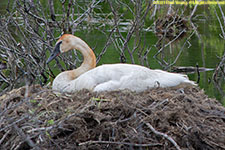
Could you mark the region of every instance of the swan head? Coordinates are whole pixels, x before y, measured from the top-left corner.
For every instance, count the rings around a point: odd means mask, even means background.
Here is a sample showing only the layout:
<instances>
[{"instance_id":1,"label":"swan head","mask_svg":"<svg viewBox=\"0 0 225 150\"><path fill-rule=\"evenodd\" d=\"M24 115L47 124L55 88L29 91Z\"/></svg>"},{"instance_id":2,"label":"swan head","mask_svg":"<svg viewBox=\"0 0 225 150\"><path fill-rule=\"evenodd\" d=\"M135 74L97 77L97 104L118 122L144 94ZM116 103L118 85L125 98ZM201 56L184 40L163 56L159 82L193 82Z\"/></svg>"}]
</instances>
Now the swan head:
<instances>
[{"instance_id":1,"label":"swan head","mask_svg":"<svg viewBox=\"0 0 225 150\"><path fill-rule=\"evenodd\" d=\"M83 40L78 37L75 36L71 34L64 34L64 35L60 37L58 41L57 41L54 49L47 61L47 64L51 61L61 53L63 53L73 49L77 50L81 52L84 58L84 60L82 64L85 65L90 66L87 68L94 68L96 65L96 57L92 50Z\"/></svg>"},{"instance_id":2,"label":"swan head","mask_svg":"<svg viewBox=\"0 0 225 150\"><path fill-rule=\"evenodd\" d=\"M61 37L60 37L58 41L57 41L54 49L47 61L47 64L51 61L61 53L67 52L68 51L72 49L73 49L74 46L73 45L72 38L76 37L74 36L69 34L65 34Z\"/></svg>"}]
</instances>

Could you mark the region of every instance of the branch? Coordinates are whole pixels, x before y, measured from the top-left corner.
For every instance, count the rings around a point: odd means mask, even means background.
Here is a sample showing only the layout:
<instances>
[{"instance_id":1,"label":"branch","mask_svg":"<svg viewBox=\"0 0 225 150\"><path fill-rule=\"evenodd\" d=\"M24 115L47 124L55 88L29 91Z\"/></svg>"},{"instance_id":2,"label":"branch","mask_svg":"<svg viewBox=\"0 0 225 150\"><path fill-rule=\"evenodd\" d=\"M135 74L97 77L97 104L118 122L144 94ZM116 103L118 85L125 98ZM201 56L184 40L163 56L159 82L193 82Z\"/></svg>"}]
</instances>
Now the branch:
<instances>
[{"instance_id":1,"label":"branch","mask_svg":"<svg viewBox=\"0 0 225 150\"><path fill-rule=\"evenodd\" d=\"M179 146L171 137L164 133L158 131L154 129L152 125L149 123L145 123L151 130L151 131L157 135L162 136L168 140L175 146L177 150L181 150L181 148Z\"/></svg>"},{"instance_id":2,"label":"branch","mask_svg":"<svg viewBox=\"0 0 225 150\"><path fill-rule=\"evenodd\" d=\"M144 144L131 143L125 142L120 142L106 141L88 141L80 143L79 142L79 146L93 144L111 144L126 145L130 146L143 147L149 147L160 146L163 144L159 143Z\"/></svg>"}]
</instances>

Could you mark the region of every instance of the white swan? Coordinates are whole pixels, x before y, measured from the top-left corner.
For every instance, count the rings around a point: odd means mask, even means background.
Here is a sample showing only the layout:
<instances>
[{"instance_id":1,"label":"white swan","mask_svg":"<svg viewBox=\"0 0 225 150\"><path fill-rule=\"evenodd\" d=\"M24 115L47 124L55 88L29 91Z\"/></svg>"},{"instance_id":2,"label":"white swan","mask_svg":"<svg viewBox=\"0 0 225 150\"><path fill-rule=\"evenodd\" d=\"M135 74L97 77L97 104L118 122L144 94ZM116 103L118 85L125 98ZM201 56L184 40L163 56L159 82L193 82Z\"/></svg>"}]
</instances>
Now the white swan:
<instances>
[{"instance_id":1,"label":"white swan","mask_svg":"<svg viewBox=\"0 0 225 150\"><path fill-rule=\"evenodd\" d=\"M54 79L52 87L54 91L55 90L62 92L67 92L72 93L79 90L84 89L88 89L94 91L106 91L117 90L128 89L139 92L153 87L169 87L176 86L182 83L187 83L195 86L195 82L189 80L186 75L171 73L165 71L159 70L152 70L143 66L136 65L132 64L109 64L103 65L96 67L96 58L92 50L84 41L77 37L70 34L64 34L57 42L54 50L51 55L47 61L48 63L57 56L61 53L63 53L73 49L79 50L83 56L83 62L79 68L73 70L67 71L61 73Z\"/></svg>"}]
</instances>

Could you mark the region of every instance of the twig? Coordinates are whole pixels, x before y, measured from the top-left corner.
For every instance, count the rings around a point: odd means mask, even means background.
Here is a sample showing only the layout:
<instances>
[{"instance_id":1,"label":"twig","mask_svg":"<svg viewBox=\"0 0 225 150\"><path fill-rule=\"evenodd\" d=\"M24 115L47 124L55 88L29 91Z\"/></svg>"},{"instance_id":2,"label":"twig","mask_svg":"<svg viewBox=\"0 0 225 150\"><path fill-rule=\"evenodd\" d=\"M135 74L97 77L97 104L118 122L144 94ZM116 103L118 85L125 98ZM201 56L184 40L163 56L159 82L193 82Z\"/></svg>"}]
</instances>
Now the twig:
<instances>
[{"instance_id":1,"label":"twig","mask_svg":"<svg viewBox=\"0 0 225 150\"><path fill-rule=\"evenodd\" d=\"M196 4L189 18L191 21L192 17L196 11L198 6L198 4Z\"/></svg>"},{"instance_id":2,"label":"twig","mask_svg":"<svg viewBox=\"0 0 225 150\"><path fill-rule=\"evenodd\" d=\"M84 19L85 18L81 19L83 17L90 12L91 9L95 8L98 4L102 2L104 0L99 0L99 1L94 4L93 2L90 7L80 16L75 20L74 19L73 24L76 24L77 25L81 23ZM76 23L77 21L78 23ZM94 2L95 2L95 1L94 0ZM78 22L78 21L79 21L80 22Z\"/></svg>"},{"instance_id":3,"label":"twig","mask_svg":"<svg viewBox=\"0 0 225 150\"><path fill-rule=\"evenodd\" d=\"M166 70L170 67L174 65L177 61L183 51L185 46L188 42L191 37L192 37L195 32L192 32L192 33L187 39L184 43L180 50L179 51L179 52L174 61L166 67Z\"/></svg>"},{"instance_id":4,"label":"twig","mask_svg":"<svg viewBox=\"0 0 225 150\"><path fill-rule=\"evenodd\" d=\"M153 110L159 106L163 105L167 103L168 103L169 100L167 99L169 98L165 99L162 101L161 101L158 103L153 102L149 107L150 108Z\"/></svg>"},{"instance_id":5,"label":"twig","mask_svg":"<svg viewBox=\"0 0 225 150\"><path fill-rule=\"evenodd\" d=\"M225 50L224 53L219 64L215 70L213 74L213 79L216 83L218 79L217 78L218 73L222 66L225 65ZM221 71L222 71L222 70L221 69Z\"/></svg>"},{"instance_id":6,"label":"twig","mask_svg":"<svg viewBox=\"0 0 225 150\"><path fill-rule=\"evenodd\" d=\"M221 22L216 10L215 9L215 13L217 18L220 25L221 31L222 31L223 39L225 39L225 33ZM223 19L225 19L224 17ZM224 24L224 26L225 26L225 25Z\"/></svg>"},{"instance_id":7,"label":"twig","mask_svg":"<svg viewBox=\"0 0 225 150\"><path fill-rule=\"evenodd\" d=\"M25 140L28 145L36 150L39 150L40 148L36 146L32 140L31 140L30 136L25 134L22 130L23 129L21 129L15 124L14 123L13 127L18 134L20 136Z\"/></svg>"},{"instance_id":8,"label":"twig","mask_svg":"<svg viewBox=\"0 0 225 150\"><path fill-rule=\"evenodd\" d=\"M170 41L159 50L159 51L152 57L157 58L157 55L163 51L165 47L169 46L171 44L179 38L181 34L183 34L184 31L183 31L178 34L180 35L177 35L174 39Z\"/></svg>"},{"instance_id":9,"label":"twig","mask_svg":"<svg viewBox=\"0 0 225 150\"><path fill-rule=\"evenodd\" d=\"M0 141L0 146L4 140L8 135L10 133L11 129L9 129L2 137Z\"/></svg>"},{"instance_id":10,"label":"twig","mask_svg":"<svg viewBox=\"0 0 225 150\"><path fill-rule=\"evenodd\" d=\"M25 116L17 120L12 122L12 123L8 125L3 128L0 129L0 133L1 132L8 128L13 126L18 123L29 117L28 115Z\"/></svg>"},{"instance_id":11,"label":"twig","mask_svg":"<svg viewBox=\"0 0 225 150\"><path fill-rule=\"evenodd\" d=\"M88 141L80 143L79 142L79 146L93 144L111 144L126 145L140 147L149 147L160 146L163 144L159 143L144 144L131 143L125 142L120 142L106 141Z\"/></svg>"},{"instance_id":12,"label":"twig","mask_svg":"<svg viewBox=\"0 0 225 150\"><path fill-rule=\"evenodd\" d=\"M106 51L108 46L110 45L111 41L111 37L116 27L117 26L115 26L110 33L107 39L107 41L103 49L99 55L98 56L96 62L98 63L103 55Z\"/></svg>"},{"instance_id":13,"label":"twig","mask_svg":"<svg viewBox=\"0 0 225 150\"><path fill-rule=\"evenodd\" d=\"M50 130L54 128L54 126L49 126L51 127L46 127L36 128L26 131L27 133L31 133L32 132L45 130L46 131Z\"/></svg>"},{"instance_id":14,"label":"twig","mask_svg":"<svg viewBox=\"0 0 225 150\"><path fill-rule=\"evenodd\" d=\"M52 20L55 21L57 20L55 20L56 18L54 8L54 1L52 0L47 1L49 2L50 15Z\"/></svg>"},{"instance_id":15,"label":"twig","mask_svg":"<svg viewBox=\"0 0 225 150\"><path fill-rule=\"evenodd\" d=\"M149 123L145 123L151 130L151 131L157 135L162 136L168 140L175 146L177 150L181 150L181 148L179 146L171 137L164 133L158 131L154 129L152 125Z\"/></svg>"},{"instance_id":16,"label":"twig","mask_svg":"<svg viewBox=\"0 0 225 150\"><path fill-rule=\"evenodd\" d=\"M218 3L219 8L223 19L222 18L223 22L224 28L225 26L225 16L222 9L220 4ZM223 28L220 22L220 26L223 34L223 37L225 40L225 36ZM217 18L219 19L218 16L217 14Z\"/></svg>"}]
</instances>

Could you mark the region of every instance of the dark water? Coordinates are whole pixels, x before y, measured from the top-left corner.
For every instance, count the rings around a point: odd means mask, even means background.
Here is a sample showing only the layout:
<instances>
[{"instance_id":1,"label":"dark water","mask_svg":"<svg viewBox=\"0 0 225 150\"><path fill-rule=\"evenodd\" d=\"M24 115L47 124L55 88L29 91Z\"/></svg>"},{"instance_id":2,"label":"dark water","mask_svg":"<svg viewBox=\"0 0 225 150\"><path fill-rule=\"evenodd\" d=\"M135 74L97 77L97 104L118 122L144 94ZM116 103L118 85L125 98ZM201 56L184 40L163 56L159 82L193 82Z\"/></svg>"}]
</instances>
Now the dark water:
<instances>
[{"instance_id":1,"label":"dark water","mask_svg":"<svg viewBox=\"0 0 225 150\"><path fill-rule=\"evenodd\" d=\"M199 67L211 68L215 68L220 61L219 57L222 57L225 49L225 41L219 36L222 32L218 21L215 14L215 10L217 11L219 16L222 17L217 6L202 5L198 7L198 8L193 19L193 23L197 28L197 33L194 34L189 41L191 43L185 46L181 55L175 64L175 66L196 66L197 63ZM97 56L103 48L106 42L106 36L102 34L99 30L92 30L91 33L88 29L84 29L81 31L76 31L75 34L80 37L88 43L94 49ZM205 72L201 72L200 75L199 85L210 97L214 97L219 100L225 106L225 97L216 87L212 80L213 71L209 71ZM108 46L106 53L102 57L98 65L103 64L112 63L116 63L120 62L120 52L113 46ZM177 42L170 47L171 49L167 48L165 52L165 56L168 62L173 61L184 44L184 40ZM156 69L160 69L162 68L153 56L157 51L154 47L148 55L148 61L151 68ZM156 43L157 39L152 30L149 30L144 33L145 42L149 44L150 46ZM7 0L0 2L0 15L3 16L7 5ZM187 74L191 80L197 81L198 77L197 73L192 74ZM127 63L131 62L128 54L127 56ZM225 90L225 83L221 87L224 92ZM223 12L225 12L225 6L222 5ZM125 24L124 29L125 33L127 27ZM131 39L131 43L135 39ZM191 7L189 11L192 11ZM124 23L126 24L126 20Z\"/></svg>"}]
</instances>

